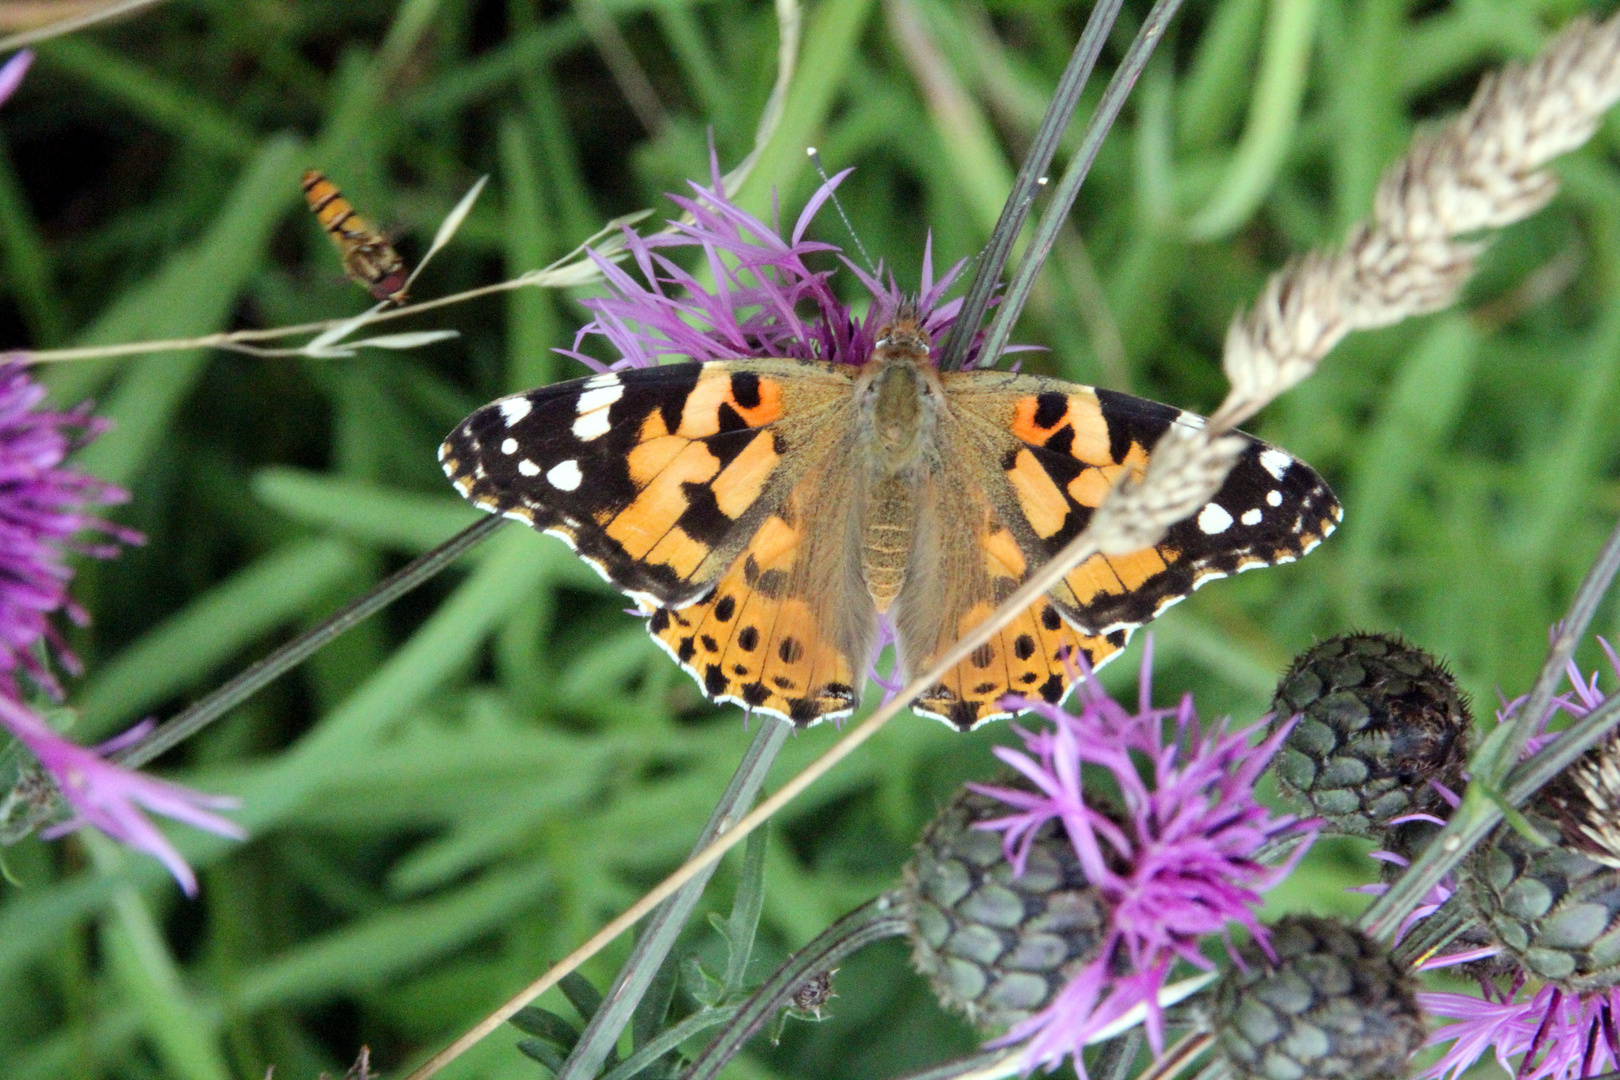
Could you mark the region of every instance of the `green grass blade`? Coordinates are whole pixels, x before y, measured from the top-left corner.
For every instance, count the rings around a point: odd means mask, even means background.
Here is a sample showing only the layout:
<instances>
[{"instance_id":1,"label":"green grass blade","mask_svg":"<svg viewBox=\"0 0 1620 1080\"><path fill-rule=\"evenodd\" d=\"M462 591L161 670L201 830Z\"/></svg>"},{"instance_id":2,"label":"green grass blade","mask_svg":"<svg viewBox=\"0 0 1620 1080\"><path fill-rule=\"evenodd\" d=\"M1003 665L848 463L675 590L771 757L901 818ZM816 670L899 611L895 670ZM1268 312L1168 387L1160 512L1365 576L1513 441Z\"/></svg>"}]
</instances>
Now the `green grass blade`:
<instances>
[{"instance_id":1,"label":"green grass blade","mask_svg":"<svg viewBox=\"0 0 1620 1080\"><path fill-rule=\"evenodd\" d=\"M230 1080L231 1073L216 1041L216 1026L196 1010L154 916L135 887L125 884L117 890L107 921L102 926L101 941L114 982L142 1015L144 1029L174 1080ZM129 856L100 834L88 833L85 840L97 864L103 871L116 873L117 865Z\"/></svg>"},{"instance_id":2,"label":"green grass blade","mask_svg":"<svg viewBox=\"0 0 1620 1080\"><path fill-rule=\"evenodd\" d=\"M40 45L38 50L42 63L61 70L86 83L146 121L202 149L230 159L251 158L259 141L253 131L213 104L207 97L189 93L173 80L163 78L85 36L65 36Z\"/></svg>"},{"instance_id":3,"label":"green grass blade","mask_svg":"<svg viewBox=\"0 0 1620 1080\"><path fill-rule=\"evenodd\" d=\"M199 335L221 329L250 277L260 269L271 231L297 198L299 142L288 135L270 138L249 164L206 234L195 244L170 256L154 275L116 300L79 339L82 345ZM118 424L80 456L85 467L113 483L127 483L136 474L198 376L207 355L201 351L164 354L128 362L92 361L52 366L41 375L56 401L71 405L92 394L118 370L125 373L109 407L99 410Z\"/></svg>"},{"instance_id":4,"label":"green grass blade","mask_svg":"<svg viewBox=\"0 0 1620 1080\"><path fill-rule=\"evenodd\" d=\"M82 717L73 735L81 741L103 738L150 707L197 684L211 671L269 632L331 597L335 590L358 573L362 563L353 549L342 542L324 539L299 541L263 558L217 586L162 623L96 671L81 686L75 700Z\"/></svg>"},{"instance_id":5,"label":"green grass blade","mask_svg":"<svg viewBox=\"0 0 1620 1080\"><path fill-rule=\"evenodd\" d=\"M403 491L374 484L289 468L269 468L253 479L254 496L287 516L311 528L344 536L364 544L414 554L425 552L476 521L482 514L452 493L440 496Z\"/></svg>"},{"instance_id":6,"label":"green grass blade","mask_svg":"<svg viewBox=\"0 0 1620 1080\"><path fill-rule=\"evenodd\" d=\"M1286 158L1303 98L1319 0L1273 0L1260 67L1256 78L1247 123L1226 177L1207 203L1187 223L1188 236L1206 241L1225 235L1247 220L1268 192Z\"/></svg>"},{"instance_id":7,"label":"green grass blade","mask_svg":"<svg viewBox=\"0 0 1620 1080\"><path fill-rule=\"evenodd\" d=\"M8 149L0 141L0 239L13 296L20 307L37 346L47 348L60 345L66 337L65 321L61 300L54 282L51 256L27 202Z\"/></svg>"}]
</instances>

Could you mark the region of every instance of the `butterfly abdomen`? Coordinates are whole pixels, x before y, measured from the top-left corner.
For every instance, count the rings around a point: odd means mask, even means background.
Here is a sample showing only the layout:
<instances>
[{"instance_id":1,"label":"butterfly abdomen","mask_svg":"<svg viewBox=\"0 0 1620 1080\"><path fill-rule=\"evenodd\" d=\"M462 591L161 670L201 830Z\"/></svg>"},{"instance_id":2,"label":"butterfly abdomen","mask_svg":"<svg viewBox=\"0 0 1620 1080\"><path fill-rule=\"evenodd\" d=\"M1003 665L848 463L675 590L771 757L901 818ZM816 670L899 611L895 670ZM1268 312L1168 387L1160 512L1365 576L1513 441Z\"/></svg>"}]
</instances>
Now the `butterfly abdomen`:
<instances>
[{"instance_id":1,"label":"butterfly abdomen","mask_svg":"<svg viewBox=\"0 0 1620 1080\"><path fill-rule=\"evenodd\" d=\"M937 376L928 360L928 338L910 323L884 329L873 355L854 388L860 405L860 429L857 436L867 477L862 504L860 566L867 590L878 612L887 612L902 590L914 542L918 513L917 490L925 471L937 458L938 411L944 396Z\"/></svg>"},{"instance_id":2,"label":"butterfly abdomen","mask_svg":"<svg viewBox=\"0 0 1620 1080\"><path fill-rule=\"evenodd\" d=\"M900 592L913 543L916 513L914 482L910 474L884 477L874 487L868 498L862 538L861 565L868 592L878 612L886 612Z\"/></svg>"}]
</instances>

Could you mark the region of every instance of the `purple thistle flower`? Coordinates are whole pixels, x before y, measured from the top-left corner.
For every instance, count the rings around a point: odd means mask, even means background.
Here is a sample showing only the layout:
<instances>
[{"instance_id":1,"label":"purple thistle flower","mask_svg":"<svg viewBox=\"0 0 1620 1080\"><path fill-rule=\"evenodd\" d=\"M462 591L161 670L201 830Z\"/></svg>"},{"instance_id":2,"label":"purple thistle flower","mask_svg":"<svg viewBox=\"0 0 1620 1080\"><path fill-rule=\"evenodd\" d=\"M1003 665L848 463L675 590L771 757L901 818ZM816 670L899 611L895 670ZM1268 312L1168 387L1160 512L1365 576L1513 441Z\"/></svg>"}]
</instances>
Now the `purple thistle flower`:
<instances>
[{"instance_id":1,"label":"purple thistle flower","mask_svg":"<svg viewBox=\"0 0 1620 1080\"><path fill-rule=\"evenodd\" d=\"M85 507L127 501L125 491L63 465L67 457L106 428L107 422L90 415L87 405L63 412L39 409L47 393L19 364L0 364L0 725L29 749L76 816L45 830L50 838L89 823L122 843L154 855L167 866L188 894L196 890L195 876L171 844L143 814L141 807L230 837L243 835L235 824L207 810L236 805L234 800L203 794L114 765L102 756L143 733L139 728L96 750L81 747L60 735L23 704L18 672L52 696L61 697L61 687L48 666L50 654L70 672L80 666L49 619L59 610L81 625L88 618L67 593L74 572L66 560L71 553L106 559L118 552L118 543L140 543L140 535L94 516ZM24 800L36 805L43 794L38 773L25 769L21 776ZM112 542L90 543L75 539L83 532L99 533ZM28 826L47 806L34 805L24 811ZM10 64L0 72L3 84Z\"/></svg>"},{"instance_id":2,"label":"purple thistle flower","mask_svg":"<svg viewBox=\"0 0 1620 1080\"><path fill-rule=\"evenodd\" d=\"M1143 660L1138 711L1130 714L1088 677L1079 683L1078 715L1041 701L1021 700L1017 706L1042 716L1052 727L1032 732L1017 728L1028 752L998 748L997 755L1029 780L1039 793L975 784L975 789L1004 801L1017 812L979 826L1003 833L1008 858L1020 874L1037 828L1054 817L1062 822L1086 875L1110 907L1110 927L1097 957L1072 979L1047 1009L1012 1028L997 1045L1025 1044L1024 1067L1057 1066L1067 1055L1084 1076L1080 1051L1090 1037L1138 1005L1146 1004L1149 1036L1156 1050L1163 1045L1158 995L1178 959L1208 971L1213 965L1198 949L1199 940L1240 923L1265 947L1265 931L1256 916L1261 894L1284 878L1315 836L1309 834L1284 866L1265 865L1256 857L1271 840L1306 829L1293 816L1276 816L1254 799L1254 785L1288 731L1287 725L1256 747L1248 742L1265 721L1232 732L1226 722L1202 726L1188 694L1175 708L1151 707L1151 638ZM1081 772L1084 763L1106 768L1118 786L1118 799L1088 797Z\"/></svg>"},{"instance_id":3,"label":"purple thistle flower","mask_svg":"<svg viewBox=\"0 0 1620 1080\"><path fill-rule=\"evenodd\" d=\"M140 543L143 537L86 512L86 506L127 502L127 492L63 465L66 458L106 428L106 421L91 416L86 405L63 412L39 410L47 392L18 364L0 365L0 693L20 697L15 673L20 669L48 693L60 698L62 690L37 650L43 641L67 671L76 672L80 665L49 620L59 610L81 625L88 619L66 591L74 573L65 559L70 552L104 559L117 553L117 542ZM84 543L74 538L85 531L101 533L116 543Z\"/></svg>"},{"instance_id":4,"label":"purple thistle flower","mask_svg":"<svg viewBox=\"0 0 1620 1080\"><path fill-rule=\"evenodd\" d=\"M788 237L738 208L724 196L717 162L711 156L712 188L691 181L694 197L670 196L693 220L672 222L673 232L643 237L627 227L622 236L641 278L591 252L612 295L583 301L596 317L577 333L573 349L557 350L595 369L654 366L666 357L700 361L762 357L809 359L848 364L864 364L873 350L877 329L892 317L904 297L891 277L885 284L881 269L872 275L841 259L875 300L866 318L858 319L832 289L833 270L812 270L806 260L813 255L839 255L837 245L805 239L806 230L850 170L834 175L808 202ZM936 341L952 327L961 299L940 302L963 266L960 262L936 281L933 277L931 239L926 250L916 307L924 328ZM660 252L666 249L699 247L712 284L704 282ZM603 337L621 358L606 366L579 350L589 336Z\"/></svg>"},{"instance_id":5,"label":"purple thistle flower","mask_svg":"<svg viewBox=\"0 0 1620 1080\"><path fill-rule=\"evenodd\" d=\"M83 748L57 734L40 717L4 694L0 694L0 723L25 745L54 780L61 795L77 814L73 819L53 825L43 833L49 840L88 824L115 840L158 858L170 871L188 895L196 894L196 876L175 848L144 814L142 808L230 838L242 838L246 833L234 823L209 811L239 806L235 798L203 794L117 765L102 756L144 734L145 724L96 749Z\"/></svg>"}]
</instances>

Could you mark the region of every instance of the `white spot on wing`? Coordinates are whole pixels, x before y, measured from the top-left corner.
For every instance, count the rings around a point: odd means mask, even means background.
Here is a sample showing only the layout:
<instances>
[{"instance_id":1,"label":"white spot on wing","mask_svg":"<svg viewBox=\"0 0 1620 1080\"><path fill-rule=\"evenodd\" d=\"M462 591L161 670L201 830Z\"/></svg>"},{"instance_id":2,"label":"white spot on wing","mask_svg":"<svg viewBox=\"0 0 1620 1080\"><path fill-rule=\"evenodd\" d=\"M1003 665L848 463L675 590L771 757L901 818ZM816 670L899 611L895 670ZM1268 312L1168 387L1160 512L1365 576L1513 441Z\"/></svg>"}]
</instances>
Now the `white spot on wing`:
<instances>
[{"instance_id":1,"label":"white spot on wing","mask_svg":"<svg viewBox=\"0 0 1620 1080\"><path fill-rule=\"evenodd\" d=\"M589 441L599 437L609 430L608 408L623 397L623 386L617 376L610 373L593 377L586 382L586 390L579 398L576 405L578 415L572 427L573 435L584 441Z\"/></svg>"},{"instance_id":2,"label":"white spot on wing","mask_svg":"<svg viewBox=\"0 0 1620 1080\"><path fill-rule=\"evenodd\" d=\"M1291 456L1279 450L1269 447L1260 454L1259 461L1262 467L1277 480L1281 480L1295 461Z\"/></svg>"},{"instance_id":3,"label":"white spot on wing","mask_svg":"<svg viewBox=\"0 0 1620 1080\"><path fill-rule=\"evenodd\" d=\"M509 455L515 453L518 448L518 443L516 439L508 437L503 441L500 448L502 453Z\"/></svg>"},{"instance_id":4,"label":"white spot on wing","mask_svg":"<svg viewBox=\"0 0 1620 1080\"><path fill-rule=\"evenodd\" d=\"M1207 535L1215 535L1221 533L1230 528L1233 523L1233 519L1229 512L1216 503L1210 503L1205 506L1197 518L1198 527Z\"/></svg>"},{"instance_id":5,"label":"white spot on wing","mask_svg":"<svg viewBox=\"0 0 1620 1080\"><path fill-rule=\"evenodd\" d=\"M577 461L569 458L550 469L546 474L546 479L552 486L565 491L572 491L577 489L582 481L583 477Z\"/></svg>"},{"instance_id":6,"label":"white spot on wing","mask_svg":"<svg viewBox=\"0 0 1620 1080\"><path fill-rule=\"evenodd\" d=\"M1266 499L1267 504L1273 507L1280 507L1283 501L1282 493L1277 490L1272 490L1267 494Z\"/></svg>"},{"instance_id":7,"label":"white spot on wing","mask_svg":"<svg viewBox=\"0 0 1620 1080\"><path fill-rule=\"evenodd\" d=\"M539 466L529 459L523 459L518 462L517 469L523 476L532 477L538 475L540 471Z\"/></svg>"},{"instance_id":8,"label":"white spot on wing","mask_svg":"<svg viewBox=\"0 0 1620 1080\"><path fill-rule=\"evenodd\" d=\"M1257 508L1246 511L1239 520L1244 526L1252 526L1258 524L1262 519L1262 512Z\"/></svg>"},{"instance_id":9,"label":"white spot on wing","mask_svg":"<svg viewBox=\"0 0 1620 1080\"><path fill-rule=\"evenodd\" d=\"M609 406L619 400L623 394L623 386L615 377L612 383L588 389L578 399L576 409L579 414L585 414Z\"/></svg>"},{"instance_id":10,"label":"white spot on wing","mask_svg":"<svg viewBox=\"0 0 1620 1080\"><path fill-rule=\"evenodd\" d=\"M572 432L575 437L583 441L591 441L606 433L610 428L608 408L604 407L595 411L578 415L572 426Z\"/></svg>"},{"instance_id":11,"label":"white spot on wing","mask_svg":"<svg viewBox=\"0 0 1620 1080\"><path fill-rule=\"evenodd\" d=\"M511 426L526 417L531 411L532 407L527 398L519 396L504 400L499 403L499 408L505 420L507 426Z\"/></svg>"}]
</instances>

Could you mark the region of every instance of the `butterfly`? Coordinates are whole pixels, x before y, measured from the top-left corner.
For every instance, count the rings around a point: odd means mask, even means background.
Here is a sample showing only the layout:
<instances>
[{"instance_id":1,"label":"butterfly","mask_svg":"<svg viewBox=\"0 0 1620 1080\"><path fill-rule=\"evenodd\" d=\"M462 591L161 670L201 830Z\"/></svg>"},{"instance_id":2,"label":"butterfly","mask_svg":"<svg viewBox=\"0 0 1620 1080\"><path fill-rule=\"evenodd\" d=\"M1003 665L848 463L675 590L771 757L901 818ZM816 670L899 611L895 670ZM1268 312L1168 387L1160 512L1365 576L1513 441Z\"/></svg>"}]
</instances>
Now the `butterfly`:
<instances>
[{"instance_id":1,"label":"butterfly","mask_svg":"<svg viewBox=\"0 0 1620 1080\"><path fill-rule=\"evenodd\" d=\"M654 639L718 702L732 702L803 725L852 713L885 626L892 630L901 676L908 679L977 626L1033 572L1084 530L1094 509L1124 473L1141 473L1158 438L1174 424L1201 425L1203 419L1141 398L1036 375L996 370L938 371L930 357L932 342L910 306L901 304L864 365L767 358L690 362L601 373L502 398L474 412L444 440L438 456L449 479L472 504L558 536L637 604ZM1123 650L1132 631L1212 578L1297 559L1334 531L1341 505L1317 473L1281 450L1244 435L1249 443L1216 497L1153 546L1124 556L1092 556L917 699L913 709L963 730L1009 714L1009 693L1056 703L1064 697L1082 658L1093 669Z\"/></svg>"}]
</instances>

